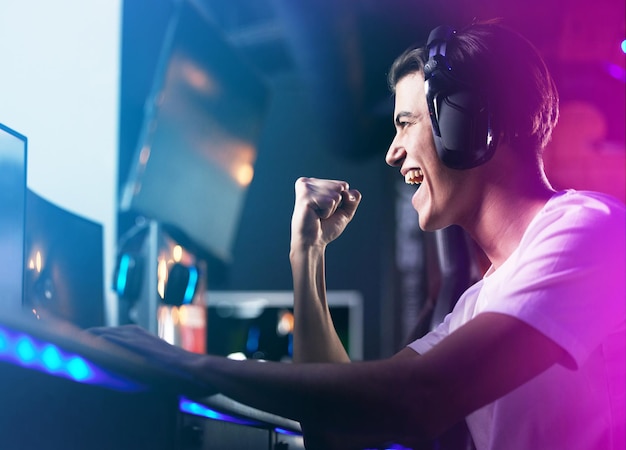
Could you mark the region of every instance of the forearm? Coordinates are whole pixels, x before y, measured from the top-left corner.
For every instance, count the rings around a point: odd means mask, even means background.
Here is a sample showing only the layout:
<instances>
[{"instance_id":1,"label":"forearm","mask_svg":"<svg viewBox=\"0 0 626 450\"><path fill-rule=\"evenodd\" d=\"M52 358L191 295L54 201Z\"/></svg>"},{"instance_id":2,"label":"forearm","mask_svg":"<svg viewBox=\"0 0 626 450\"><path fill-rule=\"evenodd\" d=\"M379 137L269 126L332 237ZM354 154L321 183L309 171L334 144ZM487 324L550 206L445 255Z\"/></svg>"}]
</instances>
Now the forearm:
<instances>
[{"instance_id":1,"label":"forearm","mask_svg":"<svg viewBox=\"0 0 626 450\"><path fill-rule=\"evenodd\" d=\"M350 360L335 330L328 305L326 293L324 259L324 247L309 247L301 249L296 246L292 246L290 257L292 269L294 292L294 313L295 317L294 334L294 362L349 362Z\"/></svg>"},{"instance_id":2,"label":"forearm","mask_svg":"<svg viewBox=\"0 0 626 450\"><path fill-rule=\"evenodd\" d=\"M287 364L252 361L234 361L221 358L209 357L202 359L197 368L198 377L232 399L269 412L301 422L307 428L322 430L326 433L340 433L344 435L359 435L380 443L392 440L398 441L404 437L418 433L419 419L414 412L420 403L412 393L408 386L412 383L411 374L406 360L367 362L348 364Z\"/></svg>"}]
</instances>

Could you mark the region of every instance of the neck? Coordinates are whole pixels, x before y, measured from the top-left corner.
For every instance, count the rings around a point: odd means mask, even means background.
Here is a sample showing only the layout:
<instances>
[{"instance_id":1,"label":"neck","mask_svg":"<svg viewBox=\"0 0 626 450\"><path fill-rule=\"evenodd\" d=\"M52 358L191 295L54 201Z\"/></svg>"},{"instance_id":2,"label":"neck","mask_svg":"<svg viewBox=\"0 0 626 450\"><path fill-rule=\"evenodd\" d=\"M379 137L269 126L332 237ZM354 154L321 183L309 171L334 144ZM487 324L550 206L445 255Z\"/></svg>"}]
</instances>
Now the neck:
<instances>
[{"instance_id":1,"label":"neck","mask_svg":"<svg viewBox=\"0 0 626 450\"><path fill-rule=\"evenodd\" d=\"M496 270L509 257L518 246L529 224L553 194L554 192L544 174L542 165L539 161L537 164L508 164L487 168L490 174L482 179L492 180L482 185L482 200L469 221L462 225L480 246ZM501 174L494 178L493 173Z\"/></svg>"}]
</instances>

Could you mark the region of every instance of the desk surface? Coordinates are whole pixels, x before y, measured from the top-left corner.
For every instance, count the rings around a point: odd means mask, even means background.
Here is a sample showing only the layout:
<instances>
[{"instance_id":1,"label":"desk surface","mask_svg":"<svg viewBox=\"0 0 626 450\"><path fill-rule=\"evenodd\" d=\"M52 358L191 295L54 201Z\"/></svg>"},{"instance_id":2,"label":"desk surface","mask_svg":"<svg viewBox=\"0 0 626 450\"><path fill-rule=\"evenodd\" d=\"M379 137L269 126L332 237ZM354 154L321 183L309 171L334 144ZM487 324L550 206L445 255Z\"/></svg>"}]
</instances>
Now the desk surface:
<instances>
[{"instance_id":1,"label":"desk surface","mask_svg":"<svg viewBox=\"0 0 626 450\"><path fill-rule=\"evenodd\" d=\"M77 361L77 357L91 368L92 373L101 370L104 376L100 377L95 374L91 379L73 379L82 382L120 391L136 392L147 391L168 396L182 396L198 404L235 417L244 418L252 422L297 432L300 428L297 422L246 406L222 395L203 397L193 393L201 391L201 387L187 374L180 373L159 365L127 350L90 334L67 322L52 320L41 321L26 313L19 315L0 315L0 361L47 373L52 376L80 377L82 372L63 372L61 365L63 361L81 368Z\"/></svg>"}]
</instances>

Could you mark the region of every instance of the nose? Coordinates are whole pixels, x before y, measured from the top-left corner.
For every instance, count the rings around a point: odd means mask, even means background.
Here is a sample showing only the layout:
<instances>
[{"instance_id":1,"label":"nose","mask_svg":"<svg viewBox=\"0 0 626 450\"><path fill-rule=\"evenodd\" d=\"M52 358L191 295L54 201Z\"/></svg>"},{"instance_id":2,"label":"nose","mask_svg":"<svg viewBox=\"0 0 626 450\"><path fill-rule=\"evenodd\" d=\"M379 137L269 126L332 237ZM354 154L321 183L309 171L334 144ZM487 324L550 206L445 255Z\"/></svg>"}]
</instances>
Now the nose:
<instances>
[{"instance_id":1,"label":"nose","mask_svg":"<svg viewBox=\"0 0 626 450\"><path fill-rule=\"evenodd\" d=\"M388 165L395 167L400 166L406 157L406 153L404 147L397 143L397 136L392 142L386 154L385 160Z\"/></svg>"}]
</instances>

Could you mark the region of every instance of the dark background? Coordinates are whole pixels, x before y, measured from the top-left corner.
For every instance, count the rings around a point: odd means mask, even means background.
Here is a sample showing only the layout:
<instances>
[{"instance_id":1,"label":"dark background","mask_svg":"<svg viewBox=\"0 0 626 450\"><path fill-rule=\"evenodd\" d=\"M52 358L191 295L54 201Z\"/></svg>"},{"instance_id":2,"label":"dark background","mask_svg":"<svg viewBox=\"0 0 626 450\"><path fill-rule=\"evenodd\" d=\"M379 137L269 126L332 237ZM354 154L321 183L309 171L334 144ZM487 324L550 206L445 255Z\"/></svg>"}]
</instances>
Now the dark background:
<instances>
[{"instance_id":1,"label":"dark background","mask_svg":"<svg viewBox=\"0 0 626 450\"><path fill-rule=\"evenodd\" d=\"M624 53L618 48L624 37L624 0L581 1L545 0L512 1L484 0L469 2L465 0L418 1L411 0L201 0L203 6L231 44L253 64L271 88L272 100L259 145L254 179L248 193L235 246L233 261L209 274L209 288L227 290L291 290L291 277L288 260L290 223L294 181L300 176L344 179L363 193L363 201L353 222L343 236L329 248L327 261L328 289L355 289L363 293L365 304L365 358L384 356L396 350L398 342L385 338L399 320L394 291L395 183L400 180L396 170L385 166L384 155L394 133L391 118L393 103L386 84L386 72L395 56L410 45L423 43L431 29L442 23L462 26L476 19L499 18L526 36L540 49L557 78L564 102L581 101L603 115L605 126L604 134L594 137L593 147L619 154L623 163L624 135ZM173 7L169 0L125 0L123 9L122 82L120 105L120 185L125 182L143 118L143 106L151 87L165 28ZM132 218L120 214L118 235L130 226Z\"/></svg>"}]
</instances>

